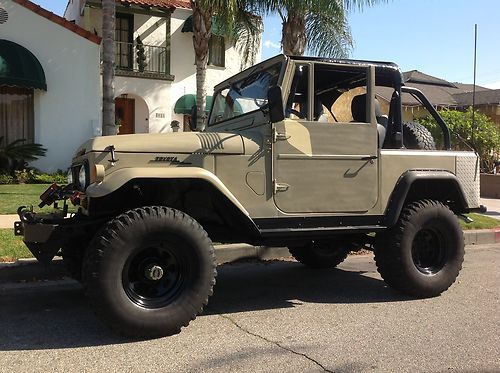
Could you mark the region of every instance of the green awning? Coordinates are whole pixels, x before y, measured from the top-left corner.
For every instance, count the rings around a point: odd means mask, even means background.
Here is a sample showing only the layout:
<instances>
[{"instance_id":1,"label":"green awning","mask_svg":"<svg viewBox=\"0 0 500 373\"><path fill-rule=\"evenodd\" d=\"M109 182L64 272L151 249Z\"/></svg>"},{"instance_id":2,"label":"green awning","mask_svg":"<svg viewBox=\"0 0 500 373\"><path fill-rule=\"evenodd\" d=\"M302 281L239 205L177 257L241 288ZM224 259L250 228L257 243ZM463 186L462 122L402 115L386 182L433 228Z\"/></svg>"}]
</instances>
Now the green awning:
<instances>
[{"instance_id":1,"label":"green awning","mask_svg":"<svg viewBox=\"0 0 500 373\"><path fill-rule=\"evenodd\" d=\"M192 94L185 94L178 99L175 104L174 109L174 113L179 114L183 114L187 115L191 114L192 107L196 105L196 95ZM206 96L206 106L205 111L208 113L212 105L212 96Z\"/></svg>"},{"instance_id":2,"label":"green awning","mask_svg":"<svg viewBox=\"0 0 500 373\"><path fill-rule=\"evenodd\" d=\"M193 32L193 17L191 14L185 21L181 30L181 32L185 33L189 32ZM224 32L219 28L216 17L212 16L212 22L211 31L213 35L222 36L224 36Z\"/></svg>"},{"instance_id":3,"label":"green awning","mask_svg":"<svg viewBox=\"0 0 500 373\"><path fill-rule=\"evenodd\" d=\"M17 87L41 89L47 91L47 86L44 71L38 59L27 49L16 43L6 40L0 38L0 86L13 86Z\"/></svg>"}]
</instances>

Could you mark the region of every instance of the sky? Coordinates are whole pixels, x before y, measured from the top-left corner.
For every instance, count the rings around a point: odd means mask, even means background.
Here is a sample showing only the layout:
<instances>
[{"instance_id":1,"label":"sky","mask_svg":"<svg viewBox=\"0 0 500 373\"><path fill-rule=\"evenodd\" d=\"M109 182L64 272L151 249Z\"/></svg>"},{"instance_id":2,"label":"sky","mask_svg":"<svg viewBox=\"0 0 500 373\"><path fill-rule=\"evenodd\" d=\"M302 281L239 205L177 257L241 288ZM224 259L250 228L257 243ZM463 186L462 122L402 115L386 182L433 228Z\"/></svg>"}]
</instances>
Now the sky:
<instances>
[{"instance_id":1,"label":"sky","mask_svg":"<svg viewBox=\"0 0 500 373\"><path fill-rule=\"evenodd\" d=\"M397 62L403 71L416 70L454 82L473 83L474 24L478 24L477 69L477 84L491 88L500 88L500 0L388 0L387 2L370 7L366 7L361 11L353 11L348 17L355 45L349 58ZM281 19L275 16L265 17L264 26L262 58L266 59L280 53L281 27ZM36 3L57 14L62 15L66 6L67 0L32 0Z\"/></svg>"}]
</instances>

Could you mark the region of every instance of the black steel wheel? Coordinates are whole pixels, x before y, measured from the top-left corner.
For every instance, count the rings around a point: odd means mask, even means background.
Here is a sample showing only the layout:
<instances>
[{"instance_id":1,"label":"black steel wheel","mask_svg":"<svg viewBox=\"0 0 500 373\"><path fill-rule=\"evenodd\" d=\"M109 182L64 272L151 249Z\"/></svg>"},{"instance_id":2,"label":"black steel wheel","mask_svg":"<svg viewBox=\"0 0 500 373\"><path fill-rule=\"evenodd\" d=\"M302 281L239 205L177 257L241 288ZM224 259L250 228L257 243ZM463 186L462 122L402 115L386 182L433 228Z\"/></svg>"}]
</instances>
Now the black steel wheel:
<instances>
[{"instance_id":1,"label":"black steel wheel","mask_svg":"<svg viewBox=\"0 0 500 373\"><path fill-rule=\"evenodd\" d=\"M189 275L190 268L187 259L176 253L174 249L170 249L162 242L158 242L155 246L141 248L136 254L131 256L127 261L123 270L122 275L123 286L126 293L132 302L141 307L152 309L165 307L178 297L182 292L186 285L186 279Z\"/></svg>"},{"instance_id":2,"label":"black steel wheel","mask_svg":"<svg viewBox=\"0 0 500 373\"><path fill-rule=\"evenodd\" d=\"M216 274L216 265L212 243L203 229L195 220L180 211L165 207L154 206L131 210L111 220L95 237L87 250L84 262L83 277L86 293L99 317L118 333L136 337L158 337L176 334L202 311L212 293Z\"/></svg>"},{"instance_id":3,"label":"black steel wheel","mask_svg":"<svg viewBox=\"0 0 500 373\"><path fill-rule=\"evenodd\" d=\"M414 296L425 297L437 296L450 287L455 281L462 266L464 255L464 245L463 234L456 217L447 207L438 201L428 200L423 200L412 203L404 208L397 225L386 232L377 236L375 248L375 258L379 273L391 287Z\"/></svg>"},{"instance_id":4,"label":"black steel wheel","mask_svg":"<svg viewBox=\"0 0 500 373\"><path fill-rule=\"evenodd\" d=\"M343 242L334 243L324 242L316 242L314 241L309 244L304 246L293 246L289 247L289 251L294 258L299 262L311 268L322 269L335 267L341 263L347 258L352 246Z\"/></svg>"},{"instance_id":5,"label":"black steel wheel","mask_svg":"<svg viewBox=\"0 0 500 373\"><path fill-rule=\"evenodd\" d=\"M419 231L414 238L411 251L413 262L417 269L424 274L429 275L437 274L445 265L448 255L448 247L445 243L445 239L440 231L432 228L427 228Z\"/></svg>"}]
</instances>

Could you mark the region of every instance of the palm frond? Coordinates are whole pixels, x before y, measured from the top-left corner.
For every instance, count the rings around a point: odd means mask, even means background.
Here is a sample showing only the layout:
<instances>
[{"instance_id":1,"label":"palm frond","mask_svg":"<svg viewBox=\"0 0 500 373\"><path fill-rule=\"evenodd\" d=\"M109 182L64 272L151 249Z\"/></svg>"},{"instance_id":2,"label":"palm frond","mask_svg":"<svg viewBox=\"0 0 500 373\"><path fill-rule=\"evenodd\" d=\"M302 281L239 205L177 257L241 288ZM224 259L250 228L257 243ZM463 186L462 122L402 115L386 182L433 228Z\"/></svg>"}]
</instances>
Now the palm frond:
<instances>
[{"instance_id":1,"label":"palm frond","mask_svg":"<svg viewBox=\"0 0 500 373\"><path fill-rule=\"evenodd\" d=\"M43 148L41 144L31 143L27 143L25 139L19 139L5 145L0 146L0 170L11 172L13 171L12 167L15 165L23 164L27 161L33 161L46 154L47 149ZM3 143L4 138L0 136L0 144Z\"/></svg>"},{"instance_id":2,"label":"palm frond","mask_svg":"<svg viewBox=\"0 0 500 373\"><path fill-rule=\"evenodd\" d=\"M259 47L262 30L262 19L255 15L241 9L236 15L235 29L234 31L236 42L236 47L242 56L241 66L242 70L245 66L252 65L255 61L255 56L257 52L257 48Z\"/></svg>"},{"instance_id":3,"label":"palm frond","mask_svg":"<svg viewBox=\"0 0 500 373\"><path fill-rule=\"evenodd\" d=\"M343 15L323 13L311 13L307 16L306 23L307 45L306 49L308 54L318 55L327 57L340 58L344 58L348 57L353 47L353 41L348 23L346 17Z\"/></svg>"},{"instance_id":4,"label":"palm frond","mask_svg":"<svg viewBox=\"0 0 500 373\"><path fill-rule=\"evenodd\" d=\"M361 10L368 6L372 6L377 4L384 3L388 2L388 0L342 0L344 5L344 7L348 12L354 10Z\"/></svg>"}]
</instances>

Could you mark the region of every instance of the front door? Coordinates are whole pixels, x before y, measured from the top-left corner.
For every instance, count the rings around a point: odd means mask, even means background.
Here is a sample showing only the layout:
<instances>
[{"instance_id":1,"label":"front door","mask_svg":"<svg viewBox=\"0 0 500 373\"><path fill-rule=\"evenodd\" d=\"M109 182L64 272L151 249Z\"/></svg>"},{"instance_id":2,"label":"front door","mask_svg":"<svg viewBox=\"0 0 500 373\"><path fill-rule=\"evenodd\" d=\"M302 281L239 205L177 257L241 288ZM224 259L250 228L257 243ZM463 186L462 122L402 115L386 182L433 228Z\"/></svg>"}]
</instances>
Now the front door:
<instances>
[{"instance_id":1,"label":"front door","mask_svg":"<svg viewBox=\"0 0 500 373\"><path fill-rule=\"evenodd\" d=\"M274 200L277 207L285 213L355 213L366 212L374 207L378 198L378 152L377 129L373 107L373 92L374 70L359 66L350 66L332 63L328 64L299 63L294 66L293 78L289 84L286 112L287 117L284 121L273 124L273 152ZM357 89L351 92L367 92L368 102L357 105L346 104L342 109L332 107L338 100L349 96L351 89ZM356 109L359 105L363 118L351 116L351 109ZM343 112L348 112L349 116L342 116Z\"/></svg>"},{"instance_id":2,"label":"front door","mask_svg":"<svg viewBox=\"0 0 500 373\"><path fill-rule=\"evenodd\" d=\"M135 134L135 100L133 99L119 97L115 99L115 112L116 122L119 126L118 130L118 134Z\"/></svg>"},{"instance_id":3,"label":"front door","mask_svg":"<svg viewBox=\"0 0 500 373\"><path fill-rule=\"evenodd\" d=\"M377 203L378 185L378 162L373 156L377 154L377 131L375 125L364 123L323 123L310 121L287 120L274 124L275 140L273 151L274 155L275 203L280 210L289 213L333 213L366 212Z\"/></svg>"}]
</instances>

